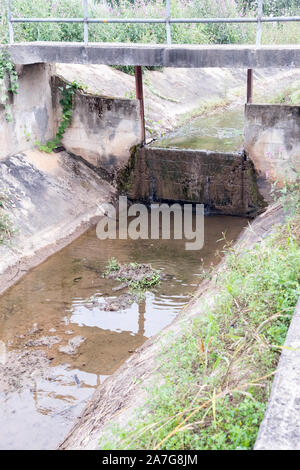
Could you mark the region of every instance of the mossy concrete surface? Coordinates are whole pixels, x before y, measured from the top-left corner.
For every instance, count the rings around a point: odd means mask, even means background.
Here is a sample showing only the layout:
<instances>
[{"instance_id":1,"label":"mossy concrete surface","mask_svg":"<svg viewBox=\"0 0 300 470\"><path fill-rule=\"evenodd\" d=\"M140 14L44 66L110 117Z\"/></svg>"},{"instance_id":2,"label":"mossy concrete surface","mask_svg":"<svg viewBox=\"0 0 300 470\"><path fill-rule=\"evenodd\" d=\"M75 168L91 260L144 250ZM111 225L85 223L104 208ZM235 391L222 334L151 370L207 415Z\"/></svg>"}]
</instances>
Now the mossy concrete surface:
<instances>
[{"instance_id":1,"label":"mossy concrete surface","mask_svg":"<svg viewBox=\"0 0 300 470\"><path fill-rule=\"evenodd\" d=\"M123 176L119 189L125 193L133 200L139 200L147 203L158 201L189 203L203 203L207 214L214 214L231 215L253 217L262 211L266 205L258 190L256 179L256 173L252 163L245 153L212 152L203 150L183 150L148 147L134 149L127 172Z\"/></svg>"},{"instance_id":2,"label":"mossy concrete surface","mask_svg":"<svg viewBox=\"0 0 300 470\"><path fill-rule=\"evenodd\" d=\"M75 91L73 106L72 121L66 130L61 143L68 151L80 156L96 168L101 168L113 175L116 170L125 166L130 156L131 147L141 142L141 127L139 102L135 99L115 98L107 96L91 94L82 89ZM54 121L57 130L61 115L61 95L59 88L65 86L67 82L62 77L52 76L52 91L54 107Z\"/></svg>"}]
</instances>

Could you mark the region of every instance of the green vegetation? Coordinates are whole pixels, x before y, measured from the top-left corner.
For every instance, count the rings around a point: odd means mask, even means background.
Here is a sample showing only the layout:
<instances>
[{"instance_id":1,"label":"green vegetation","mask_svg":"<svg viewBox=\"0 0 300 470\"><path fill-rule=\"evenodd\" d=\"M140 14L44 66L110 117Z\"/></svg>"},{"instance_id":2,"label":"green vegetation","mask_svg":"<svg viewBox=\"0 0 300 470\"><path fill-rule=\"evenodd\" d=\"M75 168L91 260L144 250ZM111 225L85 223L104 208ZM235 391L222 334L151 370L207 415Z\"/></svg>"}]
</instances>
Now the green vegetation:
<instances>
[{"instance_id":1,"label":"green vegetation","mask_svg":"<svg viewBox=\"0 0 300 470\"><path fill-rule=\"evenodd\" d=\"M160 271L154 269L148 264L141 264L132 262L128 264L121 265L115 258L109 260L104 273L103 277L114 279L118 281L125 282L132 290L139 291L144 291L155 286L159 284L161 280Z\"/></svg>"},{"instance_id":2,"label":"green vegetation","mask_svg":"<svg viewBox=\"0 0 300 470\"><path fill-rule=\"evenodd\" d=\"M256 24L171 24L172 43L176 44L227 44L231 43L248 44L255 44L256 32ZM216 2L209 0L191 0L183 2L179 0L171 0L171 17L197 18L206 17L241 17L256 16L257 0L224 0ZM115 42L166 43L166 29L164 24L118 24L102 23L89 25L89 41L94 42ZM165 18L165 0L130 0L100 1L89 2L89 17L94 18L128 17L135 18ZM83 25L76 23L19 23L14 25L15 41L60 41L83 42ZM79 0L62 0L58 1L48 0L38 1L12 0L12 17L56 17L68 18L83 17L83 2ZM299 23L263 23L262 38L262 44L299 44ZM264 4L264 15L299 15L300 7L299 0L270 0ZM7 7L6 2L1 2L0 9L0 35L2 43L8 43ZM134 74L134 66L117 66L116 68L126 73Z\"/></svg>"},{"instance_id":3,"label":"green vegetation","mask_svg":"<svg viewBox=\"0 0 300 470\"><path fill-rule=\"evenodd\" d=\"M272 189L273 197L279 201L280 201L286 214L291 218L296 217L300 214L300 177L298 172L296 178L294 182L287 183L282 187L278 187L277 182L274 183Z\"/></svg>"},{"instance_id":4,"label":"green vegetation","mask_svg":"<svg viewBox=\"0 0 300 470\"><path fill-rule=\"evenodd\" d=\"M249 24L172 24L171 29L173 43L192 43L196 44L219 43L255 43L255 25ZM171 17L229 17L256 16L257 0L230 0L214 2L210 0L192 0L183 2L179 0L171 0ZM125 42L166 43L166 30L164 24L108 24L89 24L89 37L90 41L109 42ZM91 18L129 17L136 18L145 17L160 18L165 17L165 0L122 0L110 1L101 1L89 2L89 14ZM83 24L44 24L40 23L24 24L14 24L15 41L83 41ZM48 0L38 1L12 0L13 17L83 17L83 4L81 0L62 0L58 1ZM299 24L278 24L263 24L263 43L299 43ZM299 14L299 0L270 0L264 4L264 15L294 15ZM0 11L0 36L8 43L8 36L6 2L1 2ZM131 68L126 71L132 72Z\"/></svg>"},{"instance_id":5,"label":"green vegetation","mask_svg":"<svg viewBox=\"0 0 300 470\"><path fill-rule=\"evenodd\" d=\"M299 105L300 103L300 84L299 82L295 82L270 100L270 102L276 104L295 105Z\"/></svg>"},{"instance_id":6,"label":"green vegetation","mask_svg":"<svg viewBox=\"0 0 300 470\"><path fill-rule=\"evenodd\" d=\"M61 121L59 125L57 133L54 139L47 142L46 145L41 145L39 141L34 143L39 147L40 150L45 152L50 153L57 147L59 146L62 138L67 128L71 123L72 119L73 100L73 96L79 87L79 86L75 81L71 83L63 85L65 86L58 87L62 95L60 102L62 106L62 116Z\"/></svg>"},{"instance_id":7,"label":"green vegetation","mask_svg":"<svg viewBox=\"0 0 300 470\"><path fill-rule=\"evenodd\" d=\"M14 231L10 220L9 217L6 212L6 204L7 198L2 194L0 194L0 245L1 245L7 242L7 241L12 235Z\"/></svg>"},{"instance_id":8,"label":"green vegetation","mask_svg":"<svg viewBox=\"0 0 300 470\"><path fill-rule=\"evenodd\" d=\"M106 267L106 269L104 273L104 276L108 276L110 274L114 271L118 271L120 268L120 266L117 261L114 257L110 259Z\"/></svg>"},{"instance_id":9,"label":"green vegetation","mask_svg":"<svg viewBox=\"0 0 300 470\"><path fill-rule=\"evenodd\" d=\"M160 374L147 389L148 400L142 411L140 408L126 429L113 428L109 441L103 438L99 444L102 449L251 449L255 442L259 426L264 414L278 360L300 291L300 180L280 190L280 199L288 215L286 222L248 251L239 252L235 247L227 247L223 268L218 272L216 283L218 289L214 297L214 306L203 301L199 316L187 323L181 337L176 336L162 337L160 355L158 362Z\"/></svg>"},{"instance_id":10,"label":"green vegetation","mask_svg":"<svg viewBox=\"0 0 300 470\"><path fill-rule=\"evenodd\" d=\"M199 117L217 110L226 106L231 103L228 98L210 98L203 101L203 102L199 107L195 108L191 111L187 112L180 116L179 121L178 119L177 127L183 126L193 119Z\"/></svg>"},{"instance_id":11,"label":"green vegetation","mask_svg":"<svg viewBox=\"0 0 300 470\"><path fill-rule=\"evenodd\" d=\"M119 277L118 280L127 282L129 287L136 291L137 290L141 290L141 291L149 289L159 284L160 284L160 274L157 270L150 275L146 275L143 279L137 280L131 279L125 276L123 277Z\"/></svg>"},{"instance_id":12,"label":"green vegetation","mask_svg":"<svg viewBox=\"0 0 300 470\"><path fill-rule=\"evenodd\" d=\"M8 122L12 122L12 117L10 113L10 106L9 104L10 94L14 94L18 93L18 77L14 65L11 60L6 50L2 50L4 51L0 51L0 105L2 104L4 106L6 119Z\"/></svg>"},{"instance_id":13,"label":"green vegetation","mask_svg":"<svg viewBox=\"0 0 300 470\"><path fill-rule=\"evenodd\" d=\"M273 16L288 15L292 16L295 11L300 8L300 0L267 0L269 1L264 1L263 6L263 14L266 15ZM250 10L257 11L257 0L242 0L238 2L242 7L244 12Z\"/></svg>"}]
</instances>

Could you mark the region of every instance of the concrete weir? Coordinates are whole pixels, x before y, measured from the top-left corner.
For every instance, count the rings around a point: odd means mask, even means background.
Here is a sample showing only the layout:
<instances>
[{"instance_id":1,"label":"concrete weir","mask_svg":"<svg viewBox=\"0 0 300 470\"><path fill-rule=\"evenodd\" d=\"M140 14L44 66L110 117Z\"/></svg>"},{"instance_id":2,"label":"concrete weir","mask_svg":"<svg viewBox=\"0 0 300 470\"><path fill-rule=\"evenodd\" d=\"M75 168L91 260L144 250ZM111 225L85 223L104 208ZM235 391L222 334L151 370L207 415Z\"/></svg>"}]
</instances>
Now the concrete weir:
<instances>
[{"instance_id":1,"label":"concrete weir","mask_svg":"<svg viewBox=\"0 0 300 470\"><path fill-rule=\"evenodd\" d=\"M203 203L208 214L235 215L253 217L265 207L265 203L259 193L256 181L256 172L250 159L243 153L212 152L203 150L184 150L169 148L158 148L147 146L134 150L128 165L119 175L119 189L124 192L133 200L141 200L149 203L157 201L164 202Z\"/></svg>"}]
</instances>

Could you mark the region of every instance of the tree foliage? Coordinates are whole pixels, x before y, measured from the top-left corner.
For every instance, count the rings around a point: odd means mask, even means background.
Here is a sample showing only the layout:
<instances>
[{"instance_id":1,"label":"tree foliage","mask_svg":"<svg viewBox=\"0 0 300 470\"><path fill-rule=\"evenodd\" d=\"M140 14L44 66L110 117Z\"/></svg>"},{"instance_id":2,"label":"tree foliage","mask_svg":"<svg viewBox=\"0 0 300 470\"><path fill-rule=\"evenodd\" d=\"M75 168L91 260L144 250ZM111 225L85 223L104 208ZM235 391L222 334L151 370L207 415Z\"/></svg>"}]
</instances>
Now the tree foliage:
<instances>
[{"instance_id":1,"label":"tree foliage","mask_svg":"<svg viewBox=\"0 0 300 470\"><path fill-rule=\"evenodd\" d=\"M271 16L292 15L298 12L299 14L300 6L300 0L264 0L263 5L263 14L267 16ZM245 15L248 11L257 11L258 7L258 0L236 0L236 2L239 7Z\"/></svg>"}]
</instances>

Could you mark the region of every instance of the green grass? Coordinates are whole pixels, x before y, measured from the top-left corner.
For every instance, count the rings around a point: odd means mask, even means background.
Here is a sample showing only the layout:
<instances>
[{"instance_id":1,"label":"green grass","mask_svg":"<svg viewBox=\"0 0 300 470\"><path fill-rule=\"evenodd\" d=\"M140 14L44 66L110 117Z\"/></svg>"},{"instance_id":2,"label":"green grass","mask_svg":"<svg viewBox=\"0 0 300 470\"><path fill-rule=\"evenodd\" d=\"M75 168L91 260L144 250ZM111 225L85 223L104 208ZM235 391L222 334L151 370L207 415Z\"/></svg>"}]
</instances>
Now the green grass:
<instances>
[{"instance_id":1,"label":"green grass","mask_svg":"<svg viewBox=\"0 0 300 470\"><path fill-rule=\"evenodd\" d=\"M204 100L202 104L198 107L181 115L178 120L177 126L175 127L180 127L186 124L193 119L210 113L226 106L230 104L231 100L227 98L209 98Z\"/></svg>"},{"instance_id":2,"label":"green grass","mask_svg":"<svg viewBox=\"0 0 300 470\"><path fill-rule=\"evenodd\" d=\"M203 305L198 317L191 322L186 322L186 327L181 337L162 337L160 355L158 362L160 373L154 380L155 384L148 387L146 406L136 411L136 415L125 429L113 428L111 438L103 437L99 445L104 449L252 449L255 442L259 426L264 415L280 353L300 291L300 195L298 183L294 193L287 195L287 191L282 189L282 197L290 216L284 224L250 250L241 254L233 247L228 248L223 268L217 278L218 292L215 296L215 307Z\"/></svg>"},{"instance_id":3,"label":"green grass","mask_svg":"<svg viewBox=\"0 0 300 470\"><path fill-rule=\"evenodd\" d=\"M6 197L0 196L0 245L6 243L11 237L14 231L10 220L8 215L6 211L5 198Z\"/></svg>"},{"instance_id":4,"label":"green grass","mask_svg":"<svg viewBox=\"0 0 300 470\"><path fill-rule=\"evenodd\" d=\"M296 105L300 105L300 82L294 82L294 83L282 91L270 100L271 103L274 104Z\"/></svg>"}]
</instances>

